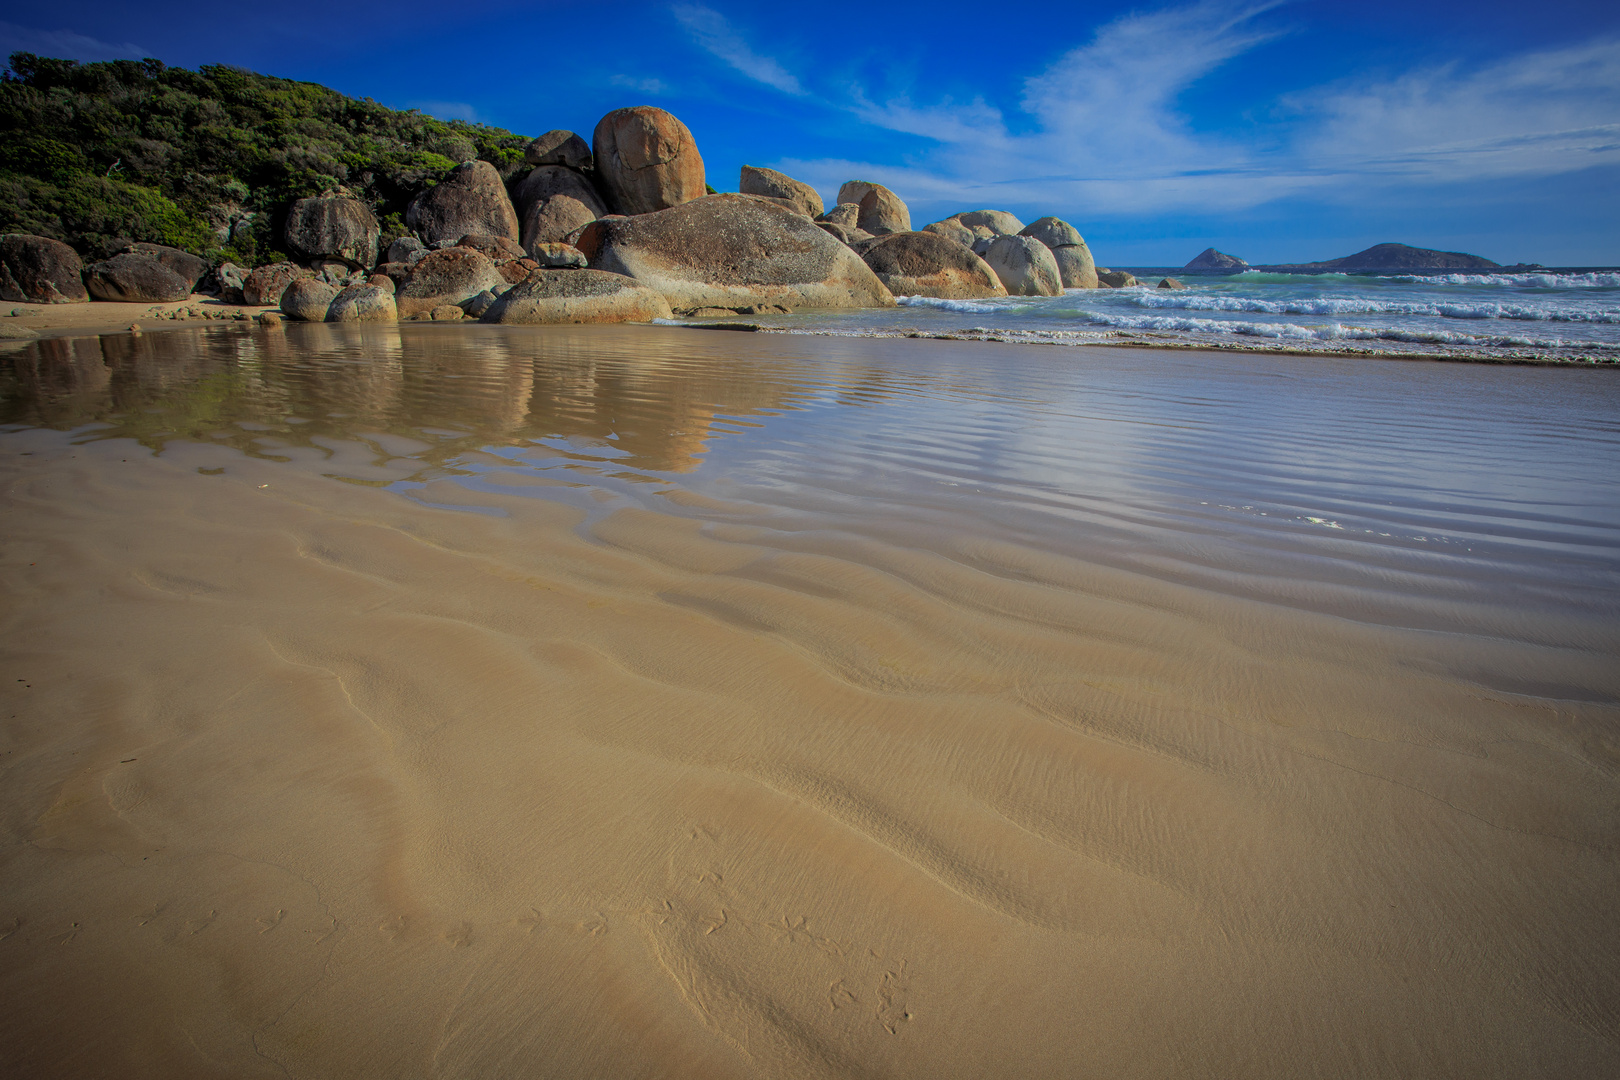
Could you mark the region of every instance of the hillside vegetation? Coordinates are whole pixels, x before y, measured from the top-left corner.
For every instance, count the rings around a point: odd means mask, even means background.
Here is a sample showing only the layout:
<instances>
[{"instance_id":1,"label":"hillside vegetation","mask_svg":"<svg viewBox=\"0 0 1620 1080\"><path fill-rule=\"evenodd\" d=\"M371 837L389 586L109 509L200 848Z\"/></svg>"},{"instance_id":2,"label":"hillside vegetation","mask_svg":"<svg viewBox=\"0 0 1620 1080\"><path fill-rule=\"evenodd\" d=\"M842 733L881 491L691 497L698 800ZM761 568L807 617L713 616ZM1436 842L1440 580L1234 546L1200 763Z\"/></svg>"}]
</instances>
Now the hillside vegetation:
<instances>
[{"instance_id":1,"label":"hillside vegetation","mask_svg":"<svg viewBox=\"0 0 1620 1080\"><path fill-rule=\"evenodd\" d=\"M482 158L508 178L521 167L527 138L501 129L390 109L368 99L357 100L320 86L212 64L193 71L152 60L83 63L15 52L0 79L0 232L27 232L63 240L88 257L99 257L119 238L159 243L252 266L280 257L280 228L287 206L296 198L342 191L370 204L386 234L401 235L408 200L464 159Z\"/></svg>"}]
</instances>

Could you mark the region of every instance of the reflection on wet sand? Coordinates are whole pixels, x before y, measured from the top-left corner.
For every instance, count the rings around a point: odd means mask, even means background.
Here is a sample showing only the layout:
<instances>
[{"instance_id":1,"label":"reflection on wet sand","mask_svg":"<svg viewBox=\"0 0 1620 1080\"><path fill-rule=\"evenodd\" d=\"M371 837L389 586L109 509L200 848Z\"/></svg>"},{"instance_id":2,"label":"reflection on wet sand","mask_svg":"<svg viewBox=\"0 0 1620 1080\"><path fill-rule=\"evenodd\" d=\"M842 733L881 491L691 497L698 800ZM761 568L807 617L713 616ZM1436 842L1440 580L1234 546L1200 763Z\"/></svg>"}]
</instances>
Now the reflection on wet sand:
<instances>
[{"instance_id":1,"label":"reflection on wet sand","mask_svg":"<svg viewBox=\"0 0 1620 1080\"><path fill-rule=\"evenodd\" d=\"M649 328L424 327L212 329L37 343L0 355L0 994L0 1064L8 1074L74 1077L999 1077L1600 1076L1620 1072L1620 423L1614 382L1585 373L1334 362L923 342L772 338Z\"/></svg>"},{"instance_id":2,"label":"reflection on wet sand","mask_svg":"<svg viewBox=\"0 0 1620 1080\"><path fill-rule=\"evenodd\" d=\"M743 363L725 371L699 371L646 351L605 361L599 346L578 338L542 342L516 337L474 336L438 328L379 325L357 333L315 323L268 334L222 328L214 334L114 335L46 340L13 361L0 384L6 405L0 422L64 428L93 423L108 425L103 437L131 437L156 450L172 439L214 438L250 454L262 454L268 439L294 446L317 446L320 438L344 437L366 426L411 437L430 427L445 433L422 458L436 465L468 448L562 439L609 447L620 464L652 471L681 473L697 467L718 417L745 417L783 406L799 388Z\"/></svg>"}]
</instances>

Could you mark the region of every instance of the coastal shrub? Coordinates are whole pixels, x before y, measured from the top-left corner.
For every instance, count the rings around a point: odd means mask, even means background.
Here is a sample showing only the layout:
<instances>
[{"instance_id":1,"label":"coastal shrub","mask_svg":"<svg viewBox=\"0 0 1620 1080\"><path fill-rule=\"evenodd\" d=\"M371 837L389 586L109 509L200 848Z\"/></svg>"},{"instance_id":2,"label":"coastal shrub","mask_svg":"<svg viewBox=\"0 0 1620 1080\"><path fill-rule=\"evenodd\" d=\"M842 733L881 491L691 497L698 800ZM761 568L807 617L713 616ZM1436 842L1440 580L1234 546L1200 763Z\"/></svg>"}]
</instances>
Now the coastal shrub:
<instances>
[{"instance_id":1,"label":"coastal shrub","mask_svg":"<svg viewBox=\"0 0 1620 1080\"><path fill-rule=\"evenodd\" d=\"M114 236L163 243L209 256L261 263L277 254L280 226L293 199L341 191L368 203L381 221L401 221L409 200L464 159L487 160L508 180L521 170L528 138L495 127L440 119L348 97L323 86L270 77L223 65L205 65L194 71L151 59L82 63L18 52L0 76L0 228L52 236L91 256Z\"/></svg>"},{"instance_id":2,"label":"coastal shrub","mask_svg":"<svg viewBox=\"0 0 1620 1080\"><path fill-rule=\"evenodd\" d=\"M103 177L80 175L60 178L55 183L26 176L0 175L0 232L27 232L63 240L90 256L106 254L115 237L157 243L201 253L223 247L210 226L155 190Z\"/></svg>"}]
</instances>

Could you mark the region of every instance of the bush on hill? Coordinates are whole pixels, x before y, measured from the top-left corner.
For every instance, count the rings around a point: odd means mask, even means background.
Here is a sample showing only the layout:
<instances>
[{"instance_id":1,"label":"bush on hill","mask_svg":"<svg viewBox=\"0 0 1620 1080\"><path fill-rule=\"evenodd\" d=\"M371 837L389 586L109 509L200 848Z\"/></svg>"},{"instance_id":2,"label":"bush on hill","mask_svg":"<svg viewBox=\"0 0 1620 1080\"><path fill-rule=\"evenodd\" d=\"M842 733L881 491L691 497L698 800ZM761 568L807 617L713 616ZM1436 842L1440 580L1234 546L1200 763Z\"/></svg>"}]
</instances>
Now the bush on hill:
<instances>
[{"instance_id":1,"label":"bush on hill","mask_svg":"<svg viewBox=\"0 0 1620 1080\"><path fill-rule=\"evenodd\" d=\"M491 162L508 180L522 165L527 138L501 129L389 109L368 99L356 100L324 87L212 64L193 71L152 60L81 63L15 52L0 79L0 232L28 232L64 240L88 257L99 256L118 238L167 244L210 257L254 265L280 256L280 231L287 208L297 198L342 191L370 204L387 234L400 235L409 198L463 160L475 157Z\"/></svg>"}]
</instances>

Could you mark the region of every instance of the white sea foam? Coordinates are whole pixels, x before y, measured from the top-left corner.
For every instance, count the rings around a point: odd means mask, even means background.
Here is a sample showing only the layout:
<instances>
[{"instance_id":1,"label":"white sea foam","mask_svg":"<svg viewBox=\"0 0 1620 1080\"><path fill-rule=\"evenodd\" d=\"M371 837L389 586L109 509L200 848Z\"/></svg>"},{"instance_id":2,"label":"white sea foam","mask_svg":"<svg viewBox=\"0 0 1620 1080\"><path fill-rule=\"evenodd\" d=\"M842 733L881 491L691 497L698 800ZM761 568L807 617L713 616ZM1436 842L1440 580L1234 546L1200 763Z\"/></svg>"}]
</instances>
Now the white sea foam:
<instances>
[{"instance_id":1,"label":"white sea foam","mask_svg":"<svg viewBox=\"0 0 1620 1080\"><path fill-rule=\"evenodd\" d=\"M895 299L899 306L919 307L967 313L985 313L1016 308L1026 306L1032 298L1009 298L1001 297L981 299L947 299L918 295L920 296L900 296Z\"/></svg>"},{"instance_id":2,"label":"white sea foam","mask_svg":"<svg viewBox=\"0 0 1620 1080\"><path fill-rule=\"evenodd\" d=\"M1506 286L1540 288L1620 288L1620 272L1593 272L1574 274L1520 272L1516 273L1482 274L1403 275L1382 276L1383 280L1416 284L1480 286Z\"/></svg>"},{"instance_id":3,"label":"white sea foam","mask_svg":"<svg viewBox=\"0 0 1620 1080\"><path fill-rule=\"evenodd\" d=\"M1330 297L1269 300L1253 297L1179 292L1140 292L1131 298L1136 305L1149 308L1244 312L1285 315L1335 315L1384 314L1459 319L1495 319L1537 321L1560 321L1620 324L1620 309L1592 310L1546 304L1491 301L1465 302L1431 302L1390 300L1374 297Z\"/></svg>"},{"instance_id":4,"label":"white sea foam","mask_svg":"<svg viewBox=\"0 0 1620 1080\"><path fill-rule=\"evenodd\" d=\"M1206 334L1248 336L1281 340L1333 341L1338 340L1386 340L1413 343L1460 345L1477 347L1563 349L1572 347L1620 352L1620 345L1518 335L1488 335L1434 328L1406 327L1355 327L1336 323L1312 326L1287 323L1236 321L1194 317L1145 315L1125 315L1108 312L1090 311L1082 313L1082 319L1094 325L1152 331L1176 331Z\"/></svg>"},{"instance_id":5,"label":"white sea foam","mask_svg":"<svg viewBox=\"0 0 1620 1080\"><path fill-rule=\"evenodd\" d=\"M1269 284L1296 282L1326 283L1377 280L1410 284L1547 288L1620 288L1620 272L1602 271L1570 274L1566 273L1527 271L1506 271L1498 273L1400 274L1352 274L1333 272L1247 270L1238 274L1212 279L1221 282Z\"/></svg>"}]
</instances>

